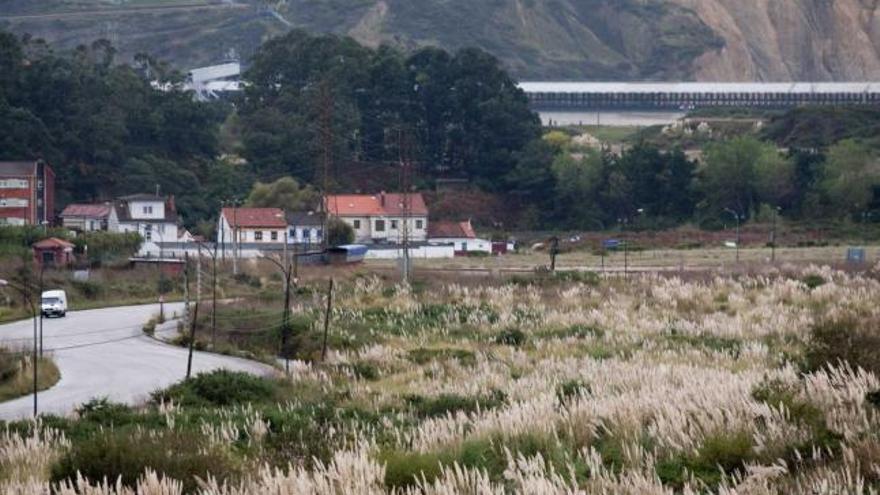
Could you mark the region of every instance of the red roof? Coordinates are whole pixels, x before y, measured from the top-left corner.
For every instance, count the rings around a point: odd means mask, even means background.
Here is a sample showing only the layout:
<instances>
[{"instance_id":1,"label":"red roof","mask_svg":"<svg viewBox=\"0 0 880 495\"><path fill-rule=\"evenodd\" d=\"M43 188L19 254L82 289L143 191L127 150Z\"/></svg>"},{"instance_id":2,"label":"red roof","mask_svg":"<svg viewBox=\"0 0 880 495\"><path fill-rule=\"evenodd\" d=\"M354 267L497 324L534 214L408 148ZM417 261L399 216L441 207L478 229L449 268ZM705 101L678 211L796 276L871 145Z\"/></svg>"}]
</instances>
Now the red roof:
<instances>
[{"instance_id":1,"label":"red roof","mask_svg":"<svg viewBox=\"0 0 880 495\"><path fill-rule=\"evenodd\" d=\"M41 249L58 248L73 248L74 244L59 238L52 237L40 241L34 244L33 247Z\"/></svg>"},{"instance_id":2,"label":"red roof","mask_svg":"<svg viewBox=\"0 0 880 495\"><path fill-rule=\"evenodd\" d=\"M429 223L428 228L428 238L463 238L472 239L476 238L476 234L469 220L460 222L446 221L434 221Z\"/></svg>"},{"instance_id":3,"label":"red roof","mask_svg":"<svg viewBox=\"0 0 880 495\"><path fill-rule=\"evenodd\" d=\"M223 208L222 213L232 227L245 228L286 228L287 224L284 213L280 208Z\"/></svg>"},{"instance_id":4,"label":"red roof","mask_svg":"<svg viewBox=\"0 0 880 495\"><path fill-rule=\"evenodd\" d=\"M381 193L374 195L331 195L327 197L327 209L332 215L341 216L401 216L403 212L403 206L404 194L398 193ZM408 194L410 206L410 215L421 216L428 216L428 211L424 199L420 193Z\"/></svg>"},{"instance_id":5,"label":"red roof","mask_svg":"<svg viewBox=\"0 0 880 495\"><path fill-rule=\"evenodd\" d=\"M62 212L60 216L63 218L66 217L79 217L100 218L104 218L109 216L111 209L111 205L107 204L69 204Z\"/></svg>"}]
</instances>

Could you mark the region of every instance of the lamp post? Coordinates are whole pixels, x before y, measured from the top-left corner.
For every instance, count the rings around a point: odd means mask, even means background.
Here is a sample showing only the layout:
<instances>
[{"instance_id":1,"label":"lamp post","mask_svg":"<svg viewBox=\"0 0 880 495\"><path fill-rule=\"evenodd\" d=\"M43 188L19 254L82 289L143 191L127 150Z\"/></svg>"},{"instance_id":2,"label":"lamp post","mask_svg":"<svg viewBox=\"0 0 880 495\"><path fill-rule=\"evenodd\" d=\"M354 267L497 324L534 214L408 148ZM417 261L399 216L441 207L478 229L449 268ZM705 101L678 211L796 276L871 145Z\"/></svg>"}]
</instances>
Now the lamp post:
<instances>
[{"instance_id":1,"label":"lamp post","mask_svg":"<svg viewBox=\"0 0 880 495\"><path fill-rule=\"evenodd\" d=\"M738 264L740 260L740 224L741 218L739 213L729 208L725 208L724 211L733 215L736 221L736 228L735 251L735 259Z\"/></svg>"},{"instance_id":2,"label":"lamp post","mask_svg":"<svg viewBox=\"0 0 880 495\"><path fill-rule=\"evenodd\" d=\"M4 279L0 279L0 288L4 287L8 287L13 289L20 293L31 309L33 320L33 393L33 413L34 417L38 417L38 321L38 309L40 314L42 313L33 297L33 286L15 284Z\"/></svg>"}]
</instances>

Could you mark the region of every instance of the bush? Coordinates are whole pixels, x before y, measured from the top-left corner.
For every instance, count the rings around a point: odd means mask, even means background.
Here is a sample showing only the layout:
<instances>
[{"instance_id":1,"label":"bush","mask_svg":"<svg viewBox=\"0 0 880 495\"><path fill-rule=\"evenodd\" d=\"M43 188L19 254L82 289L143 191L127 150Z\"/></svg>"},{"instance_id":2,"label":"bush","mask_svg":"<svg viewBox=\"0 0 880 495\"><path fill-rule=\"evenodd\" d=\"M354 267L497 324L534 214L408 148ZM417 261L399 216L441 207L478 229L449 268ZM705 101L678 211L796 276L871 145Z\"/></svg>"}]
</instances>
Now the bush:
<instances>
[{"instance_id":1,"label":"bush","mask_svg":"<svg viewBox=\"0 0 880 495\"><path fill-rule=\"evenodd\" d=\"M854 367L859 367L876 374L880 374L880 322L873 319L861 319L854 315L849 315L821 321L812 328L810 338L805 355L805 360L808 371L814 371L829 365L837 365L840 361L847 362Z\"/></svg>"},{"instance_id":2,"label":"bush","mask_svg":"<svg viewBox=\"0 0 880 495\"><path fill-rule=\"evenodd\" d=\"M117 426L131 423L136 415L134 411L128 406L124 404L111 402L107 397L93 399L76 408L76 412L81 420L106 426Z\"/></svg>"},{"instance_id":3,"label":"bush","mask_svg":"<svg viewBox=\"0 0 880 495\"><path fill-rule=\"evenodd\" d=\"M81 294L85 298L91 300L97 299L102 294L102 285L96 282L85 280L72 280L71 283L72 287Z\"/></svg>"},{"instance_id":4,"label":"bush","mask_svg":"<svg viewBox=\"0 0 880 495\"><path fill-rule=\"evenodd\" d=\"M495 343L502 345L507 345L516 347L520 347L526 343L527 339L526 334L519 329L515 328L507 329L498 334L494 339Z\"/></svg>"},{"instance_id":5,"label":"bush","mask_svg":"<svg viewBox=\"0 0 880 495\"><path fill-rule=\"evenodd\" d=\"M243 272L234 275L234 280L239 284L243 285L247 285L258 289L262 287L262 284L259 278Z\"/></svg>"},{"instance_id":6,"label":"bush","mask_svg":"<svg viewBox=\"0 0 880 495\"><path fill-rule=\"evenodd\" d=\"M148 468L182 482L185 493L193 493L198 487L196 477L205 479L209 473L222 480L234 478L240 469L228 453L213 445L204 437L192 432L164 430L148 432L132 430L103 431L87 439L75 442L69 451L64 454L51 470L51 481L58 482L69 479L75 480L79 474L93 482L100 482L105 479L113 481L119 478L124 486L133 487Z\"/></svg>"},{"instance_id":7,"label":"bush","mask_svg":"<svg viewBox=\"0 0 880 495\"><path fill-rule=\"evenodd\" d=\"M426 397L418 395L410 395L405 398L414 413L420 417L438 417L457 412L471 413L479 410L483 411L501 406L506 403L506 395L502 392L497 390L486 396L469 397L456 394L444 394L434 397Z\"/></svg>"},{"instance_id":8,"label":"bush","mask_svg":"<svg viewBox=\"0 0 880 495\"><path fill-rule=\"evenodd\" d=\"M820 287L826 283L825 279L821 276L817 274L811 274L804 277L803 282L810 290Z\"/></svg>"},{"instance_id":9,"label":"bush","mask_svg":"<svg viewBox=\"0 0 880 495\"><path fill-rule=\"evenodd\" d=\"M559 402L564 404L573 398L592 393L591 387L585 382L581 380L568 380L570 381L563 382L558 385L556 389L556 395Z\"/></svg>"},{"instance_id":10,"label":"bush","mask_svg":"<svg viewBox=\"0 0 880 495\"><path fill-rule=\"evenodd\" d=\"M409 351L407 357L415 364L423 365L433 361L444 361L453 359L456 360L463 366L473 367L476 363L476 355L471 351L460 349L445 348L439 349L432 349L421 347Z\"/></svg>"},{"instance_id":11,"label":"bush","mask_svg":"<svg viewBox=\"0 0 880 495\"><path fill-rule=\"evenodd\" d=\"M173 401L177 404L184 406L224 406L249 403L258 403L271 401L278 393L279 385L275 381L241 372L234 372L226 370L219 370L209 373L202 373L193 378L152 394L152 401L156 403Z\"/></svg>"}]
</instances>

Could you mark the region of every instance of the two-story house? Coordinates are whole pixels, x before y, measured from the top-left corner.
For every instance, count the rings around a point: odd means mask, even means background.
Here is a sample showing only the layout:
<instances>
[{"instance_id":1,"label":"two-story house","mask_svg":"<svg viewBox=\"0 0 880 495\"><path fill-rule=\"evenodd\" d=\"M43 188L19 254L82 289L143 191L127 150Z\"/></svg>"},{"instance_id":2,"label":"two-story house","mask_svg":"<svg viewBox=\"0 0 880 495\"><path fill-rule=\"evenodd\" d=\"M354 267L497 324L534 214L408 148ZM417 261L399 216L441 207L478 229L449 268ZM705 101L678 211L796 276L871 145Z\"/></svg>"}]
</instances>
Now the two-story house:
<instances>
[{"instance_id":1,"label":"two-story house","mask_svg":"<svg viewBox=\"0 0 880 495\"><path fill-rule=\"evenodd\" d=\"M176 242L178 238L178 216L173 196L167 197L148 194L136 194L119 198L114 205L115 212L108 220L108 231L121 233L136 232L140 234L145 242L157 242L161 243Z\"/></svg>"},{"instance_id":2,"label":"two-story house","mask_svg":"<svg viewBox=\"0 0 880 495\"><path fill-rule=\"evenodd\" d=\"M423 196L419 193L411 193L407 195L400 193L382 193L372 195L330 195L326 197L325 209L332 216L338 217L354 229L356 243L383 243L400 244L403 240L405 231L410 242L423 242L427 240L428 211ZM408 221L408 229L404 228L404 221ZM403 207L407 200L409 208Z\"/></svg>"},{"instance_id":3,"label":"two-story house","mask_svg":"<svg viewBox=\"0 0 880 495\"><path fill-rule=\"evenodd\" d=\"M288 227L284 212L278 208L227 207L222 209L218 223L217 236L218 243L231 245L236 236L238 244L263 243L284 243Z\"/></svg>"}]
</instances>

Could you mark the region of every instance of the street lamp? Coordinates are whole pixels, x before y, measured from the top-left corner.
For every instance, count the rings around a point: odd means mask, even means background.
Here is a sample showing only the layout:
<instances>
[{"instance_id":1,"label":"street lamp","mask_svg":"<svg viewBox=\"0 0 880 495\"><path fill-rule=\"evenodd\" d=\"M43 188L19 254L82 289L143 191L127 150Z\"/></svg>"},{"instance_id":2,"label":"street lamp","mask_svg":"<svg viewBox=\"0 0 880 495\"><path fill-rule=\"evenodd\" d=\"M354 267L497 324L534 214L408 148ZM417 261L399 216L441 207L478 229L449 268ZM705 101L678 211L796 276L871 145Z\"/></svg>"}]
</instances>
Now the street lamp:
<instances>
[{"instance_id":1,"label":"street lamp","mask_svg":"<svg viewBox=\"0 0 880 495\"><path fill-rule=\"evenodd\" d=\"M33 390L33 413L34 417L38 417L38 336L38 306L34 300L33 295L33 288L26 285L22 285L14 284L4 279L0 279L0 288L9 287L20 293L30 307L32 312L33 320ZM42 313L41 308L39 312Z\"/></svg>"},{"instance_id":2,"label":"street lamp","mask_svg":"<svg viewBox=\"0 0 880 495\"><path fill-rule=\"evenodd\" d=\"M725 208L724 211L733 215L736 221L736 232L735 247L736 251L735 258L738 264L740 260L740 225L741 217L739 213L729 208Z\"/></svg>"}]
</instances>

